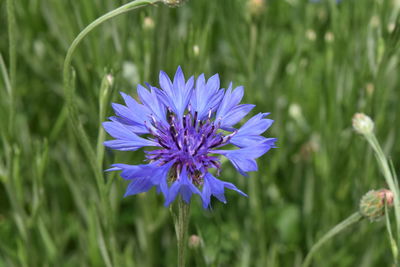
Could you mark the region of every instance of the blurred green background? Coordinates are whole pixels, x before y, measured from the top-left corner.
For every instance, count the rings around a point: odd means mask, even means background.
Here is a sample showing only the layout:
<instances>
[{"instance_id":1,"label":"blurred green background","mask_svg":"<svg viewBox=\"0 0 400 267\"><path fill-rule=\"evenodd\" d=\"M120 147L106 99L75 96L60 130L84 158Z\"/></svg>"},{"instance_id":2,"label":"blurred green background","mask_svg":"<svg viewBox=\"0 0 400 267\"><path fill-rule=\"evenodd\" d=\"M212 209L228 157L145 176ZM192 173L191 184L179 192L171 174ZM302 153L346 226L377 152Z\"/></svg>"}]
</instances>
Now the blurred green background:
<instances>
[{"instance_id":1,"label":"blurred green background","mask_svg":"<svg viewBox=\"0 0 400 267\"><path fill-rule=\"evenodd\" d=\"M231 82L245 87L244 102L258 105L252 113L270 112L275 122L266 136L278 138L278 146L259 160L259 171L248 178L240 176L228 162L224 163L221 178L234 183L249 195L247 199L231 191L226 193L228 203L213 202L213 211L203 211L199 199L193 200L189 235L199 235L203 241L199 249L190 249L188 266L298 266L313 243L334 225L358 209L358 201L367 190L386 187L370 148L365 141L351 129L351 118L355 112L364 111L374 119L378 138L399 171L400 80L399 75L400 57L399 0L352 0L310 2L306 0L190 0L180 8L169 8L160 4L124 14L100 26L85 39L72 59L76 73L76 100L80 116L94 148L104 134L99 123L112 114L110 102L122 102L119 91L136 95L136 84L148 82L157 86L159 69L172 75L180 64L187 76L219 73L224 88ZM69 123L62 86L62 65L67 49L77 34L95 18L127 2L106 0L63 1L55 0L2 0L0 4L0 50L2 58L0 88L0 266L176 266L176 240L169 210L163 207L163 199L153 190L147 194L122 198L127 183L116 174L104 173L99 182L82 145L82 139L74 134ZM388 266L392 259L384 222L371 223L363 221L325 245L316 255L313 266ZM105 150L100 143L97 151L100 172L114 162L138 163L144 158L141 152L118 152ZM15 24L9 24L7 12L15 6ZM104 92L108 74L114 78L108 95ZM9 47L9 27L15 46Z\"/></svg>"}]
</instances>

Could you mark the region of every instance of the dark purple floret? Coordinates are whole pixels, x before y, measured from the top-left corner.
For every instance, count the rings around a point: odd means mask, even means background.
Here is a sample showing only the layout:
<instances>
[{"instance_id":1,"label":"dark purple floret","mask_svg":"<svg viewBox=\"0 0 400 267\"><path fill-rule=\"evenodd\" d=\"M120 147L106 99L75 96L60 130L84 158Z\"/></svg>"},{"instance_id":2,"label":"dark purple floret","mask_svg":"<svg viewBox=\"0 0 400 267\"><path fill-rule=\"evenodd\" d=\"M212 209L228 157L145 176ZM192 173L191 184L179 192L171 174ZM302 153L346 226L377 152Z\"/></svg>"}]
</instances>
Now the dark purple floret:
<instances>
[{"instance_id":1,"label":"dark purple floret","mask_svg":"<svg viewBox=\"0 0 400 267\"><path fill-rule=\"evenodd\" d=\"M145 151L148 164L138 165L114 164L110 170L120 170L123 178L131 181L125 195L136 194L147 191L154 186L166 197L166 205L170 205L179 193L185 202L190 202L192 194L201 195L204 208L209 207L211 195L225 203L224 188L234 190L243 195L246 195L230 183L219 180L211 174L210 169L219 177L221 169L220 155L226 156L240 173L247 176L247 172L257 170L255 159L261 156L274 146L276 138L266 138L260 135L269 128L274 121L264 118L269 114L265 113L258 114L252 118L239 129L233 128L255 105L239 104L243 96L243 87L238 87L232 91L232 85L226 90L220 89L218 75L213 76L206 82L204 75L200 75L195 82L192 76L186 83L182 71L179 67L172 82L164 72L160 72L160 83L161 89L148 85L150 90L138 85L138 95L142 105L128 95L121 93L127 105L112 104L117 117L110 117L111 121L103 124L105 129L115 140L106 141L105 145L114 149L126 151L133 151L146 146L155 148ZM227 143L240 148L233 150L221 150Z\"/></svg>"}]
</instances>

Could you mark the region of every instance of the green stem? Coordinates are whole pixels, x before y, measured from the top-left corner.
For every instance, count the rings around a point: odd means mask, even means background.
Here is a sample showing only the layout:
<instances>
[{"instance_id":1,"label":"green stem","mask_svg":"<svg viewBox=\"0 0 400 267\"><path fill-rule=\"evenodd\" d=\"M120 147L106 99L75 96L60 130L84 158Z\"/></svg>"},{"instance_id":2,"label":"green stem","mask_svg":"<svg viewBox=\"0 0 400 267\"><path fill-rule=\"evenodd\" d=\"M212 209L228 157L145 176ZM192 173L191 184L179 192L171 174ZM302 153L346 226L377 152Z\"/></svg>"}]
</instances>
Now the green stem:
<instances>
[{"instance_id":1,"label":"green stem","mask_svg":"<svg viewBox=\"0 0 400 267\"><path fill-rule=\"evenodd\" d=\"M7 0L7 13L8 25L9 47L9 71L10 85L8 89L10 101L9 104L10 108L9 113L9 126L10 136L11 140L14 140L14 134L13 136L14 131L15 115L15 95L16 73L16 30L15 11L14 0Z\"/></svg>"},{"instance_id":2,"label":"green stem","mask_svg":"<svg viewBox=\"0 0 400 267\"><path fill-rule=\"evenodd\" d=\"M358 222L362 219L362 215L358 212L353 213L353 214L343 221L335 226L314 244L308 253L302 265L302 267L306 267L310 265L312 258L317 250L324 244L336 235L347 228L353 224Z\"/></svg>"},{"instance_id":3,"label":"green stem","mask_svg":"<svg viewBox=\"0 0 400 267\"><path fill-rule=\"evenodd\" d=\"M178 267L184 267L185 265L186 254L187 242L187 236L190 214L190 204L185 203L182 199L179 199L178 204L178 216L177 221L175 225L176 234L177 236L178 258Z\"/></svg>"},{"instance_id":4,"label":"green stem","mask_svg":"<svg viewBox=\"0 0 400 267\"><path fill-rule=\"evenodd\" d=\"M394 208L396 223L397 243L399 246L400 240L400 198L399 189L397 185L397 181L395 179L385 155L381 148L381 147L373 132L370 134L366 134L365 137L375 152L375 155L378 161L381 170L384 176L386 182L389 188L392 192L394 196Z\"/></svg>"},{"instance_id":5,"label":"green stem","mask_svg":"<svg viewBox=\"0 0 400 267\"><path fill-rule=\"evenodd\" d=\"M71 67L72 57L78 45L91 31L104 22L119 15L127 12L150 4L154 4L161 1L159 0L137 0L128 3L103 15L91 23L79 33L70 46L65 57L63 69L63 86L69 118L71 126L79 138L80 138L83 149L90 163L95 175L99 188L100 192L103 192L102 174L101 167L97 163L95 152L83 127L79 119L76 105L74 87L74 75Z\"/></svg>"},{"instance_id":6,"label":"green stem","mask_svg":"<svg viewBox=\"0 0 400 267\"><path fill-rule=\"evenodd\" d=\"M111 208L107 196L109 187L107 185L104 181L102 166L102 162L103 154L96 156L96 148L94 148L88 136L78 115L78 109L76 105L75 82L75 74L71 65L72 61L72 57L78 46L87 35L99 25L119 15L135 9L159 2L161 0L137 0L128 3L109 12L96 19L82 30L73 41L68 50L64 61L63 70L63 86L66 102L66 106L70 125L77 137L79 137L79 141L93 171L98 189L102 208L101 211L106 218L105 231L109 233L111 217L105 216L110 213ZM106 247L102 247L101 249L103 257L106 262L110 262ZM99 134L98 141L101 141L103 137L101 131ZM101 114L104 108L100 106L100 112ZM103 86L105 84L103 79Z\"/></svg>"}]
</instances>

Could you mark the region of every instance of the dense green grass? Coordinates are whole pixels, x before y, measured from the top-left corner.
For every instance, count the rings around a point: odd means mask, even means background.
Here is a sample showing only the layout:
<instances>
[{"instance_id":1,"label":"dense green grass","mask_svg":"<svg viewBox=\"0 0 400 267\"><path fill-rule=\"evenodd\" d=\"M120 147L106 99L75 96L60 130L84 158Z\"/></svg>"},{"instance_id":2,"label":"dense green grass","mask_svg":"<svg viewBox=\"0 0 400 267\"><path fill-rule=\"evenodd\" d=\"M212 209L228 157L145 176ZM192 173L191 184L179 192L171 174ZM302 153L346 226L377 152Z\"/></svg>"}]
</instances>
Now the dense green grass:
<instances>
[{"instance_id":1,"label":"dense green grass","mask_svg":"<svg viewBox=\"0 0 400 267\"><path fill-rule=\"evenodd\" d=\"M229 163L224 163L222 177L235 183L248 194L249 199L228 191L226 205L215 201L211 212L203 211L198 199L193 200L190 233L202 236L202 249L190 251L190 266L299 266L309 248L321 235L358 208L358 201L366 191L386 186L367 143L351 129L351 119L354 112L363 111L375 119L377 136L399 170L400 81L399 75L400 57L399 0L343 1L337 5L327 0L318 3L296 0L268 0L265 9L252 14L245 0L190 0L182 7L173 9L160 5L131 12L107 22L88 35L72 59L76 71L77 95L75 102L97 159L89 159L82 144L82 138L76 135L69 124L62 84L62 64L69 45L82 28L104 13L125 2L108 0L60 1L56 0L0 1L0 51L6 67L2 69L0 92L0 266L176 266L176 243L172 220L168 210L162 206L163 199L153 191L139 196L122 198L126 183L115 174L101 174L111 162L138 163L143 159L142 153L105 151L97 142L105 137L99 123L111 114L110 102L122 102L119 91L135 94L135 84L147 81L156 85L159 70L164 70L171 75L180 64L187 75L204 73L208 76L219 72L224 88L230 81L245 86L245 102L258 104L254 112L270 112L275 123L267 135L279 138L278 147L259 160L259 171L245 178L237 174ZM364 221L325 245L315 256L314 266L388 266L392 259L384 222L371 223ZM15 2L15 24L8 25L7 3ZM114 80L109 89L105 77L110 73ZM16 46L9 49L9 36ZM150 18L155 26L145 26ZM98 162L97 168L90 165L90 161Z\"/></svg>"}]
</instances>

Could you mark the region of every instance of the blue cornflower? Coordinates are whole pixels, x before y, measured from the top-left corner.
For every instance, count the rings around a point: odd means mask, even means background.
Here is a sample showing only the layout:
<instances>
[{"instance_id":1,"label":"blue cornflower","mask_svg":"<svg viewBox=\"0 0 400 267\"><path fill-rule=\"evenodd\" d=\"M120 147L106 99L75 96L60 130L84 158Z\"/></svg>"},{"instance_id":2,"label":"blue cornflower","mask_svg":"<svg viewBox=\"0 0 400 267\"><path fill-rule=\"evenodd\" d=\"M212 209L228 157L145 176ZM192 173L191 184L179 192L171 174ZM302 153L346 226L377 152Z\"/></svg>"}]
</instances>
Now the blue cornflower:
<instances>
[{"instance_id":1,"label":"blue cornflower","mask_svg":"<svg viewBox=\"0 0 400 267\"><path fill-rule=\"evenodd\" d=\"M197 194L201 196L203 207L209 208L211 195L225 203L224 190L227 188L236 191L241 195L248 196L231 183L219 180L214 176L219 176L221 169L220 155L226 156L241 174L247 176L247 172L258 170L255 159L261 156L274 146L276 139L261 136L271 125L274 121L265 118L269 113L259 113L246 122L243 126L237 129L233 127L248 114L255 106L250 104L239 104L243 96L243 87L232 88L232 83L227 90L220 89L220 82L217 74L206 80L203 74L198 77L196 81L193 77L186 81L182 71L179 66L172 82L162 70L159 77L161 90L148 84L148 89L138 84L137 91L140 103L127 94L121 93L126 105L112 103L116 116L103 123L104 128L115 140L106 141L104 145L113 149L125 151L134 151L143 147L153 147L145 152L148 164L135 165L113 164L110 171L121 171L121 178L131 181L124 196L132 195L147 191L154 187L166 197L165 206L170 205L179 194L185 202L189 203L192 195ZM235 146L239 149L225 150L220 148L230 144ZM208 170L214 170L213 174Z\"/></svg>"}]
</instances>

